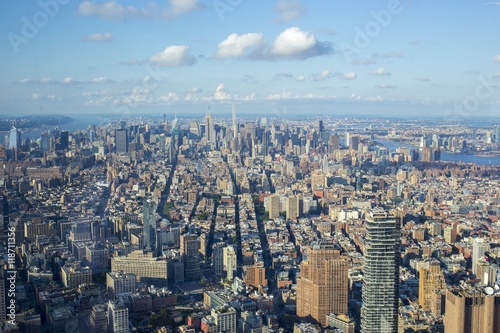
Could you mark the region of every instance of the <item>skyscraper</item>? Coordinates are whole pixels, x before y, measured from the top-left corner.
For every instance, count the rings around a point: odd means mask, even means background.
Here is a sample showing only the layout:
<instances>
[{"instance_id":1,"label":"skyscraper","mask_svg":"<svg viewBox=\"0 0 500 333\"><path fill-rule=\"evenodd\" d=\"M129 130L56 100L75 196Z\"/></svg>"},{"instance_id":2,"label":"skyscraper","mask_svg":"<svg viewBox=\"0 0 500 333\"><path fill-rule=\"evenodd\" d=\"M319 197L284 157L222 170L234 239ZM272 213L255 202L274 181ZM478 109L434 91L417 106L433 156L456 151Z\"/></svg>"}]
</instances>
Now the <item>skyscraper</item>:
<instances>
[{"instance_id":1,"label":"skyscraper","mask_svg":"<svg viewBox=\"0 0 500 333\"><path fill-rule=\"evenodd\" d=\"M198 238L196 234L190 234L188 233L180 236L180 253L184 264L185 274L185 281L195 281L199 280L200 276L199 253L199 242Z\"/></svg>"},{"instance_id":2,"label":"skyscraper","mask_svg":"<svg viewBox=\"0 0 500 333\"><path fill-rule=\"evenodd\" d=\"M205 117L205 132L206 130L205 136L207 144L212 150L215 149L216 137L215 129L213 120L210 109Z\"/></svg>"},{"instance_id":3,"label":"skyscraper","mask_svg":"<svg viewBox=\"0 0 500 333\"><path fill-rule=\"evenodd\" d=\"M239 128L237 123L236 112L236 106L233 102L232 109L232 122L233 132L234 138L237 138L239 133Z\"/></svg>"},{"instance_id":4,"label":"skyscraper","mask_svg":"<svg viewBox=\"0 0 500 333\"><path fill-rule=\"evenodd\" d=\"M145 199L143 205L143 228L144 244L144 248L153 251L155 250L156 230L155 210L155 206L153 201L149 199Z\"/></svg>"},{"instance_id":5,"label":"skyscraper","mask_svg":"<svg viewBox=\"0 0 500 333\"><path fill-rule=\"evenodd\" d=\"M69 145L69 135L68 131L61 131L60 136L60 149L65 150L63 149L68 149Z\"/></svg>"},{"instance_id":6,"label":"skyscraper","mask_svg":"<svg viewBox=\"0 0 500 333\"><path fill-rule=\"evenodd\" d=\"M398 333L399 276L400 246L400 237L399 226L395 219L382 210L377 209L371 211L366 217L366 233L364 259L364 271L362 295L361 322L361 333Z\"/></svg>"},{"instance_id":7,"label":"skyscraper","mask_svg":"<svg viewBox=\"0 0 500 333\"><path fill-rule=\"evenodd\" d=\"M477 238L473 240L472 259L472 272L475 276L477 273L477 266L478 260L484 256L487 249L487 245L488 245L483 238Z\"/></svg>"},{"instance_id":8,"label":"skyscraper","mask_svg":"<svg viewBox=\"0 0 500 333\"><path fill-rule=\"evenodd\" d=\"M9 133L9 138L8 149L19 149L21 145L21 133L17 128L13 126Z\"/></svg>"},{"instance_id":9,"label":"skyscraper","mask_svg":"<svg viewBox=\"0 0 500 333\"><path fill-rule=\"evenodd\" d=\"M307 260L300 263L300 277L297 282L297 316L304 317L310 316L325 326L327 325L327 316L330 312L347 314L348 305L348 264L347 259L340 255L340 250L336 249L332 242L322 241L316 244L313 244L309 247Z\"/></svg>"},{"instance_id":10,"label":"skyscraper","mask_svg":"<svg viewBox=\"0 0 500 333\"><path fill-rule=\"evenodd\" d=\"M495 128L495 141L496 143L500 143L500 125L496 125Z\"/></svg>"},{"instance_id":11,"label":"skyscraper","mask_svg":"<svg viewBox=\"0 0 500 333\"><path fill-rule=\"evenodd\" d=\"M126 129L117 129L115 132L115 141L116 153L128 153L129 149L129 145L128 130Z\"/></svg>"}]
</instances>

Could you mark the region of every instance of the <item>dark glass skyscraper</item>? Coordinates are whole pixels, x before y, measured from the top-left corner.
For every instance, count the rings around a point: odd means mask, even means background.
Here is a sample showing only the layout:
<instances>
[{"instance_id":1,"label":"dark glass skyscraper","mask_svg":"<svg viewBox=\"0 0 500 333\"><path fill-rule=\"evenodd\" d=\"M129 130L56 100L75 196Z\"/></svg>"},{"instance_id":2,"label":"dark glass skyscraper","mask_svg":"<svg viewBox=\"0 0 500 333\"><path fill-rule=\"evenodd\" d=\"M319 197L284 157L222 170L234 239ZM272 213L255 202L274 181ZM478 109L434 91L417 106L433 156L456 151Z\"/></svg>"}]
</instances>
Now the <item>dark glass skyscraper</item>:
<instances>
[{"instance_id":1,"label":"dark glass skyscraper","mask_svg":"<svg viewBox=\"0 0 500 333\"><path fill-rule=\"evenodd\" d=\"M366 218L366 232L364 262L364 272L362 296L361 321L361 333L398 333L399 278L400 242L400 235L399 226L395 219L389 215L385 211L376 209L370 212Z\"/></svg>"},{"instance_id":2,"label":"dark glass skyscraper","mask_svg":"<svg viewBox=\"0 0 500 333\"><path fill-rule=\"evenodd\" d=\"M155 207L154 202L149 199L145 199L143 205L143 228L144 244L144 248L150 250L154 251L155 248L156 232Z\"/></svg>"},{"instance_id":3,"label":"dark glass skyscraper","mask_svg":"<svg viewBox=\"0 0 500 333\"><path fill-rule=\"evenodd\" d=\"M129 149L128 134L128 130L124 129L117 129L115 132L115 139L116 153L128 153Z\"/></svg>"}]
</instances>

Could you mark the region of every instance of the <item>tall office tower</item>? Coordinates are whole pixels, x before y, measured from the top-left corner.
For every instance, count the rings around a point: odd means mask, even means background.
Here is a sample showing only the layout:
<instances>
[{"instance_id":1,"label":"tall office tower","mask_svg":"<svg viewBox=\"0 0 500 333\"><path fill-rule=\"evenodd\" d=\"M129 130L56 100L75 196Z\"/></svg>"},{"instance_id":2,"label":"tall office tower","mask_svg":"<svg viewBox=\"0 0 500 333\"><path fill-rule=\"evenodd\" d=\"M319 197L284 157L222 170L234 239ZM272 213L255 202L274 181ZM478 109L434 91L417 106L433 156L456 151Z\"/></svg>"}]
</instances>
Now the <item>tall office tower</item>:
<instances>
[{"instance_id":1,"label":"tall office tower","mask_svg":"<svg viewBox=\"0 0 500 333\"><path fill-rule=\"evenodd\" d=\"M116 302L110 301L108 303L108 333L125 333L129 332L129 317L128 308L124 304Z\"/></svg>"},{"instance_id":2,"label":"tall office tower","mask_svg":"<svg viewBox=\"0 0 500 333\"><path fill-rule=\"evenodd\" d=\"M434 260L429 263L429 267L427 268L424 267L419 270L419 303L425 311L431 311L432 305L432 297L436 291L441 291L447 287L445 282L443 273L440 267L440 261Z\"/></svg>"},{"instance_id":3,"label":"tall office tower","mask_svg":"<svg viewBox=\"0 0 500 333\"><path fill-rule=\"evenodd\" d=\"M195 281L199 280L200 276L199 251L199 242L198 238L196 234L187 234L189 233L180 236L180 252L185 271L184 277L186 281Z\"/></svg>"},{"instance_id":4,"label":"tall office tower","mask_svg":"<svg viewBox=\"0 0 500 333\"><path fill-rule=\"evenodd\" d=\"M44 132L41 136L41 148L43 152L46 152L50 150L51 148L51 138L48 133Z\"/></svg>"},{"instance_id":5,"label":"tall office tower","mask_svg":"<svg viewBox=\"0 0 500 333\"><path fill-rule=\"evenodd\" d=\"M300 264L300 277L297 282L297 316L304 317L310 316L326 327L327 321L326 317L330 312L347 314L348 306L348 262L346 258L340 255L340 250L335 248L334 243L326 241L320 241L319 243L311 244L308 250L308 259Z\"/></svg>"},{"instance_id":6,"label":"tall office tower","mask_svg":"<svg viewBox=\"0 0 500 333\"><path fill-rule=\"evenodd\" d=\"M495 128L495 141L496 143L500 143L500 125L496 125Z\"/></svg>"},{"instance_id":7,"label":"tall office tower","mask_svg":"<svg viewBox=\"0 0 500 333\"><path fill-rule=\"evenodd\" d=\"M227 245L223 242L220 242L213 245L212 258L212 263L214 270L214 271L217 276L222 276L224 271L224 247Z\"/></svg>"},{"instance_id":8,"label":"tall office tower","mask_svg":"<svg viewBox=\"0 0 500 333\"><path fill-rule=\"evenodd\" d=\"M236 104L233 103L232 108L232 118L233 136L235 138L237 138L239 133L239 127L237 123L236 110Z\"/></svg>"},{"instance_id":9,"label":"tall office tower","mask_svg":"<svg viewBox=\"0 0 500 333\"><path fill-rule=\"evenodd\" d=\"M463 284L460 288L454 289L448 289L446 293L445 314L444 319L445 333L496 333L500 332L500 294L495 292L493 288L489 287L484 288L475 287Z\"/></svg>"},{"instance_id":10,"label":"tall office tower","mask_svg":"<svg viewBox=\"0 0 500 333\"><path fill-rule=\"evenodd\" d=\"M269 217L271 219L273 219L279 217L280 213L280 196L276 194L274 194L269 197L268 205Z\"/></svg>"},{"instance_id":11,"label":"tall office tower","mask_svg":"<svg viewBox=\"0 0 500 333\"><path fill-rule=\"evenodd\" d=\"M361 323L361 333L398 333L399 279L400 243L400 236L399 225L393 217L389 216L387 212L379 209L374 209L366 217L366 233L364 257L364 273L362 294Z\"/></svg>"},{"instance_id":12,"label":"tall office tower","mask_svg":"<svg viewBox=\"0 0 500 333\"><path fill-rule=\"evenodd\" d=\"M477 238L473 240L472 259L472 272L475 276L477 273L477 266L478 260L484 256L486 251L488 250L488 243L482 238Z\"/></svg>"},{"instance_id":13,"label":"tall office tower","mask_svg":"<svg viewBox=\"0 0 500 333\"><path fill-rule=\"evenodd\" d=\"M143 203L143 228L144 244L144 248L153 252L155 251L156 246L156 228L155 211L155 207L154 202L150 199L145 199Z\"/></svg>"},{"instance_id":14,"label":"tall office tower","mask_svg":"<svg viewBox=\"0 0 500 333\"><path fill-rule=\"evenodd\" d=\"M116 130L115 131L115 141L116 153L128 153L129 151L129 141L128 130L126 129L118 129Z\"/></svg>"},{"instance_id":15,"label":"tall office tower","mask_svg":"<svg viewBox=\"0 0 500 333\"><path fill-rule=\"evenodd\" d=\"M322 120L319 120L318 123L318 132L320 133L324 132L324 125Z\"/></svg>"},{"instance_id":16,"label":"tall office tower","mask_svg":"<svg viewBox=\"0 0 500 333\"><path fill-rule=\"evenodd\" d=\"M60 136L60 149L68 149L69 147L69 135L68 131L61 131Z\"/></svg>"},{"instance_id":17,"label":"tall office tower","mask_svg":"<svg viewBox=\"0 0 500 333\"><path fill-rule=\"evenodd\" d=\"M211 114L210 107L207 114L205 117L205 136L207 144L208 145L209 145L211 149L215 149L216 138L216 134L213 119Z\"/></svg>"},{"instance_id":18,"label":"tall office tower","mask_svg":"<svg viewBox=\"0 0 500 333\"><path fill-rule=\"evenodd\" d=\"M268 146L267 133L267 129L265 128L263 132L262 139L262 154L263 156L267 156L268 154Z\"/></svg>"},{"instance_id":19,"label":"tall office tower","mask_svg":"<svg viewBox=\"0 0 500 333\"><path fill-rule=\"evenodd\" d=\"M9 138L8 149L19 149L21 145L21 132L17 128L13 126L9 133Z\"/></svg>"},{"instance_id":20,"label":"tall office tower","mask_svg":"<svg viewBox=\"0 0 500 333\"><path fill-rule=\"evenodd\" d=\"M90 329L91 333L99 333L108 331L108 313L107 304L97 304L92 307L90 318Z\"/></svg>"},{"instance_id":21,"label":"tall office tower","mask_svg":"<svg viewBox=\"0 0 500 333\"><path fill-rule=\"evenodd\" d=\"M357 151L359 147L359 136L352 136L352 137L349 144L349 148L353 150Z\"/></svg>"},{"instance_id":22,"label":"tall office tower","mask_svg":"<svg viewBox=\"0 0 500 333\"><path fill-rule=\"evenodd\" d=\"M107 272L106 275L106 284L107 294L109 299L116 299L119 294L135 292L136 286L136 275L132 273L116 272Z\"/></svg>"}]
</instances>

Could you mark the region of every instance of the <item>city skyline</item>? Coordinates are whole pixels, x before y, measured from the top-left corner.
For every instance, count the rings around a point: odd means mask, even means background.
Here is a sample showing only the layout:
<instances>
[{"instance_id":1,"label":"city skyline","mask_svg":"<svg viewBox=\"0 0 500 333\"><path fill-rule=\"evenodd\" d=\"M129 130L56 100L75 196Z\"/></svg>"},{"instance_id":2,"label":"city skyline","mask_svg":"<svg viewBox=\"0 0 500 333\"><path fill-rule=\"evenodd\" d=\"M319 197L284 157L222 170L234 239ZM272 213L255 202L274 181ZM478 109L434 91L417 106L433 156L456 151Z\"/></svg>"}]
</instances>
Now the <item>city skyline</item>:
<instances>
[{"instance_id":1,"label":"city skyline","mask_svg":"<svg viewBox=\"0 0 500 333\"><path fill-rule=\"evenodd\" d=\"M239 112L283 116L303 113L402 116L426 115L447 118L464 118L480 116L494 116L500 102L500 94L497 87L500 76L500 51L491 41L499 27L496 19L500 7L497 2L442 2L434 5L411 1L385 1L349 3L316 2L312 4L297 0L259 1L153 1L143 4L127 1L79 1L48 0L37 2L20 2L3 4L2 15L4 38L0 58L5 65L5 72L0 82L4 92L0 100L4 114L64 113L70 115L104 113L124 115L171 112L203 112L209 104L230 110L231 103L237 103ZM473 26L463 24L470 17L477 17Z\"/></svg>"}]
</instances>

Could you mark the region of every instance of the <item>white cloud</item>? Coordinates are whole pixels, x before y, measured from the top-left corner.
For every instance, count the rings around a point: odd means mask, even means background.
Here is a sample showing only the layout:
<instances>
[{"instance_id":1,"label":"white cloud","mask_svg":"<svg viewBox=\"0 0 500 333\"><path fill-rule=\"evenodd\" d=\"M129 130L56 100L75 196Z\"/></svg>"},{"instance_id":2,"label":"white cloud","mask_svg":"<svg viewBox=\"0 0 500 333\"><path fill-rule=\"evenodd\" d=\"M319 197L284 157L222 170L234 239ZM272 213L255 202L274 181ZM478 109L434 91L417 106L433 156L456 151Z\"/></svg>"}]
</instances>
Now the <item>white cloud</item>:
<instances>
[{"instance_id":1,"label":"white cloud","mask_svg":"<svg viewBox=\"0 0 500 333\"><path fill-rule=\"evenodd\" d=\"M43 95L40 93L33 93L31 97L32 100L37 100L41 99Z\"/></svg>"},{"instance_id":2,"label":"white cloud","mask_svg":"<svg viewBox=\"0 0 500 333\"><path fill-rule=\"evenodd\" d=\"M91 82L96 83L101 83L112 82L112 80L111 80L106 77L96 77L91 80Z\"/></svg>"},{"instance_id":3,"label":"white cloud","mask_svg":"<svg viewBox=\"0 0 500 333\"><path fill-rule=\"evenodd\" d=\"M296 19L300 17L304 13L304 9L298 0L278 0L277 4L275 5L274 10L279 14L275 19L276 22L288 22Z\"/></svg>"},{"instance_id":4,"label":"white cloud","mask_svg":"<svg viewBox=\"0 0 500 333\"><path fill-rule=\"evenodd\" d=\"M305 77L303 75L299 75L301 76L297 76L296 79L295 77L296 81L301 81L299 82L304 81L305 81Z\"/></svg>"},{"instance_id":5,"label":"white cloud","mask_svg":"<svg viewBox=\"0 0 500 333\"><path fill-rule=\"evenodd\" d=\"M63 79L62 82L62 83L66 84L70 84L78 82L72 77L67 77Z\"/></svg>"},{"instance_id":6,"label":"white cloud","mask_svg":"<svg viewBox=\"0 0 500 333\"><path fill-rule=\"evenodd\" d=\"M217 58L236 57L243 56L247 50L257 47L263 44L264 38L262 33L249 33L240 35L233 33L224 40L218 44L218 50L215 56Z\"/></svg>"},{"instance_id":7,"label":"white cloud","mask_svg":"<svg viewBox=\"0 0 500 333\"><path fill-rule=\"evenodd\" d=\"M231 99L231 96L227 89L225 87L224 83L220 83L217 87L213 97L216 100L227 100Z\"/></svg>"},{"instance_id":8,"label":"white cloud","mask_svg":"<svg viewBox=\"0 0 500 333\"><path fill-rule=\"evenodd\" d=\"M372 75L377 75L381 76L386 75L391 75L391 73L386 72L384 68L382 67L380 67L371 72Z\"/></svg>"},{"instance_id":9,"label":"white cloud","mask_svg":"<svg viewBox=\"0 0 500 333\"><path fill-rule=\"evenodd\" d=\"M397 85L379 84L381 85L378 85L375 87L385 89L390 89L397 88Z\"/></svg>"},{"instance_id":10,"label":"white cloud","mask_svg":"<svg viewBox=\"0 0 500 333\"><path fill-rule=\"evenodd\" d=\"M195 57L191 54L189 46L183 45L173 45L169 46L163 51L154 55L150 59L150 61L159 65L170 66L180 66L191 65L195 63L196 61Z\"/></svg>"},{"instance_id":11,"label":"white cloud","mask_svg":"<svg viewBox=\"0 0 500 333\"><path fill-rule=\"evenodd\" d=\"M357 78L357 73L355 72L349 72L347 73L336 73L335 76L336 78L348 80L353 80Z\"/></svg>"},{"instance_id":12,"label":"white cloud","mask_svg":"<svg viewBox=\"0 0 500 333\"><path fill-rule=\"evenodd\" d=\"M498 63L500 63L500 54L498 55L496 55L492 58L493 62Z\"/></svg>"},{"instance_id":13,"label":"white cloud","mask_svg":"<svg viewBox=\"0 0 500 333\"><path fill-rule=\"evenodd\" d=\"M274 75L273 80L288 79L294 78L292 77L294 76L290 73L283 72L279 72Z\"/></svg>"},{"instance_id":14,"label":"white cloud","mask_svg":"<svg viewBox=\"0 0 500 333\"><path fill-rule=\"evenodd\" d=\"M169 92L167 95L158 97L156 101L160 103L167 103L171 102L176 101L179 99L176 93L174 92Z\"/></svg>"},{"instance_id":15,"label":"white cloud","mask_svg":"<svg viewBox=\"0 0 500 333\"><path fill-rule=\"evenodd\" d=\"M170 12L173 16L175 16L191 12L196 11L201 9L201 7L197 0L170 0L171 9Z\"/></svg>"},{"instance_id":16,"label":"white cloud","mask_svg":"<svg viewBox=\"0 0 500 333\"><path fill-rule=\"evenodd\" d=\"M311 75L311 79L314 81L319 81L327 79L332 77L332 73L328 70L324 70L320 73L315 73Z\"/></svg>"},{"instance_id":17,"label":"white cloud","mask_svg":"<svg viewBox=\"0 0 500 333\"><path fill-rule=\"evenodd\" d=\"M95 33L85 37L85 39L83 40L90 41L110 41L113 37L111 33Z\"/></svg>"},{"instance_id":18,"label":"white cloud","mask_svg":"<svg viewBox=\"0 0 500 333\"><path fill-rule=\"evenodd\" d=\"M287 89L283 89L281 93L270 95L266 98L269 100L289 99L292 98L292 94L291 92L286 90Z\"/></svg>"},{"instance_id":19,"label":"white cloud","mask_svg":"<svg viewBox=\"0 0 500 333\"><path fill-rule=\"evenodd\" d=\"M215 56L219 58L230 57L246 57L256 60L302 59L333 53L333 47L331 43L318 41L312 33L303 31L297 27L291 27L282 32L270 43L266 42L262 33L250 33L239 35L234 33L218 44L218 50Z\"/></svg>"},{"instance_id":20,"label":"white cloud","mask_svg":"<svg viewBox=\"0 0 500 333\"><path fill-rule=\"evenodd\" d=\"M42 78L41 80L40 78L40 83L45 84L47 84L53 81L49 78Z\"/></svg>"},{"instance_id":21,"label":"white cloud","mask_svg":"<svg viewBox=\"0 0 500 333\"><path fill-rule=\"evenodd\" d=\"M316 43L315 36L311 33L302 31L297 27L292 27L282 32L275 40L272 48L271 53L278 56L290 57L299 56L307 52L315 47Z\"/></svg>"},{"instance_id":22,"label":"white cloud","mask_svg":"<svg viewBox=\"0 0 500 333\"><path fill-rule=\"evenodd\" d=\"M124 6L120 4L116 1L112 1L101 3L94 3L90 1L85 1L80 4L78 10L78 14L86 16L100 16L107 19L121 20L129 16L145 15L148 13L144 10L141 10L133 6Z\"/></svg>"},{"instance_id":23,"label":"white cloud","mask_svg":"<svg viewBox=\"0 0 500 333\"><path fill-rule=\"evenodd\" d=\"M85 1L81 3L78 9L78 14L85 16L98 16L106 19L115 20L123 20L129 17L148 18L165 18L169 19L177 16L199 10L203 7L198 2L198 0L169 0L169 7L167 8L160 6L155 3L151 2L144 7L140 8L132 5L124 6L113 0L111 1L100 3L95 3L91 1Z\"/></svg>"},{"instance_id":24,"label":"white cloud","mask_svg":"<svg viewBox=\"0 0 500 333\"><path fill-rule=\"evenodd\" d=\"M197 87L193 87L190 91L190 93L201 93L203 92L202 88Z\"/></svg>"}]
</instances>

